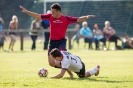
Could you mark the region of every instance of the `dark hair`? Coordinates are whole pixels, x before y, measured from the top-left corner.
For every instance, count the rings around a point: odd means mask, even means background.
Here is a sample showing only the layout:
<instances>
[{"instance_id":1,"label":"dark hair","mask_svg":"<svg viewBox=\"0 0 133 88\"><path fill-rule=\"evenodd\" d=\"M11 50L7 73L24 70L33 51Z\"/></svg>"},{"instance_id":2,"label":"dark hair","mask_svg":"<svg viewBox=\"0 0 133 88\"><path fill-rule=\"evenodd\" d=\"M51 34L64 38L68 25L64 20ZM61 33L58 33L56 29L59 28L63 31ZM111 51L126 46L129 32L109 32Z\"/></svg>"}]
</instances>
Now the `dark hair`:
<instances>
[{"instance_id":1,"label":"dark hair","mask_svg":"<svg viewBox=\"0 0 133 88\"><path fill-rule=\"evenodd\" d=\"M55 9L56 11L60 11L61 13L61 7L59 3L55 3L51 5L51 9Z\"/></svg>"},{"instance_id":2,"label":"dark hair","mask_svg":"<svg viewBox=\"0 0 133 88\"><path fill-rule=\"evenodd\" d=\"M93 28L95 29L95 25L97 25L99 29L99 25L96 23L95 23Z\"/></svg>"},{"instance_id":3,"label":"dark hair","mask_svg":"<svg viewBox=\"0 0 133 88\"><path fill-rule=\"evenodd\" d=\"M54 58L57 57L61 57L61 53L59 49L55 48L51 50L50 55L54 57Z\"/></svg>"},{"instance_id":4,"label":"dark hair","mask_svg":"<svg viewBox=\"0 0 133 88\"><path fill-rule=\"evenodd\" d=\"M124 35L125 37L129 35L127 34Z\"/></svg>"}]
</instances>

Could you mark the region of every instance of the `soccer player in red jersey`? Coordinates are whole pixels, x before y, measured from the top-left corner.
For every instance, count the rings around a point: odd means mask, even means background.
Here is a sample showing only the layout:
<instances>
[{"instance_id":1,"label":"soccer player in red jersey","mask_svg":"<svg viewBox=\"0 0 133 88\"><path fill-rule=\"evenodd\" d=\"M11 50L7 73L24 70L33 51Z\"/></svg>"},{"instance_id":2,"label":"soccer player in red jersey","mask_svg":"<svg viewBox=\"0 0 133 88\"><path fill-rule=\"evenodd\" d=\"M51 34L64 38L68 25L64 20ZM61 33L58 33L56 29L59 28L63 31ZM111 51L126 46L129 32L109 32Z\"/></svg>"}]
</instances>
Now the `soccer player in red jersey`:
<instances>
[{"instance_id":1,"label":"soccer player in red jersey","mask_svg":"<svg viewBox=\"0 0 133 88\"><path fill-rule=\"evenodd\" d=\"M49 53L53 48L57 48L61 50L65 50L66 52L66 40L65 36L68 25L74 23L86 21L87 19L95 17L94 15L81 16L81 17L66 16L61 13L61 6L57 3L55 3L51 5L51 12L53 13L49 14L39 14L29 11L22 6L19 7L22 9L22 13L23 12L34 18L42 20L49 20L50 24L50 43L48 53L48 61L50 66L55 67L61 67L61 66L60 62L54 61L51 57L50 59Z\"/></svg>"}]
</instances>

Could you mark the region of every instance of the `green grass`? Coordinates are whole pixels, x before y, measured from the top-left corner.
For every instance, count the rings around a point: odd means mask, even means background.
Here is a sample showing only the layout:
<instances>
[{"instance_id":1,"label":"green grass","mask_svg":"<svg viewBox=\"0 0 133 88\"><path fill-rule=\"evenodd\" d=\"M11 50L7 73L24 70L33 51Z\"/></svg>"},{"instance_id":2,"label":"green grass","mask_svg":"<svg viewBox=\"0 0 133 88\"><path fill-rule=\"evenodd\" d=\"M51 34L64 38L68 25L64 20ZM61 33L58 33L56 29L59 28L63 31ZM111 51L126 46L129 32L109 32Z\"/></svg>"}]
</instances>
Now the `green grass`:
<instances>
[{"instance_id":1,"label":"green grass","mask_svg":"<svg viewBox=\"0 0 133 88\"><path fill-rule=\"evenodd\" d=\"M53 68L48 65L47 56L47 50L44 51L42 48L43 48L43 44L41 43L37 43L37 50L33 51L30 50L31 41L25 41L24 44L24 51L20 51L20 43L21 42L17 41L15 47L15 51L17 52L6 52L0 51L0 88L131 88L133 85L133 50L128 50L104 51L100 50L100 51L91 50L91 51L82 49L83 45L82 41L79 49L76 48L76 43L74 49L70 50L69 51L74 54L80 56L82 60L85 64L86 66L86 70L92 68L98 64L101 66L100 72L99 76L94 76L87 78L78 78L74 72L74 79L70 79L68 74L66 73L64 77L60 79L51 79L50 77L54 76L60 72L60 69ZM41 68L42 67L48 69L48 78L40 78L37 74L39 68ZM5 42L5 49L9 48L8 47L9 42Z\"/></svg>"}]
</instances>

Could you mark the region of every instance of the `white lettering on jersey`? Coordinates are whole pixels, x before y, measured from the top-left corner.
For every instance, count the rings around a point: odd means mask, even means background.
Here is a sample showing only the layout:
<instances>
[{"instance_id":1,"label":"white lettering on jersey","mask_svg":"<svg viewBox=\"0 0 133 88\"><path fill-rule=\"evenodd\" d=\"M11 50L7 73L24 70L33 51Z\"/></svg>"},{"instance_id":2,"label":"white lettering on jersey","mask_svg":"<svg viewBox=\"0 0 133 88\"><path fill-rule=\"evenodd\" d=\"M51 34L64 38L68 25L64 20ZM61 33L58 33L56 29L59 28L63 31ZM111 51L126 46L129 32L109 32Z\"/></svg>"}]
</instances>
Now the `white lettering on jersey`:
<instances>
[{"instance_id":1,"label":"white lettering on jersey","mask_svg":"<svg viewBox=\"0 0 133 88\"><path fill-rule=\"evenodd\" d=\"M54 20L53 23L64 23L62 21L58 20Z\"/></svg>"}]
</instances>

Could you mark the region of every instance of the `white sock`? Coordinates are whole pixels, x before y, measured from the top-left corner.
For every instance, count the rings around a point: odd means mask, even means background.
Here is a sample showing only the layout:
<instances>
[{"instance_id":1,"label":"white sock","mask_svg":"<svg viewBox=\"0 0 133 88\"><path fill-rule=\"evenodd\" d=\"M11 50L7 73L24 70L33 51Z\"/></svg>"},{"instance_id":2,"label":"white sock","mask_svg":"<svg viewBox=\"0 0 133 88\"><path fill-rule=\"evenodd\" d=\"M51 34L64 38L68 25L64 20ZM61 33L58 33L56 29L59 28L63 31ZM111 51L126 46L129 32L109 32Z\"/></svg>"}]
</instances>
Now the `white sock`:
<instances>
[{"instance_id":1,"label":"white sock","mask_svg":"<svg viewBox=\"0 0 133 88\"><path fill-rule=\"evenodd\" d=\"M90 69L86 72L89 72L91 76L95 74L98 70L98 68L96 67L92 69Z\"/></svg>"}]
</instances>

